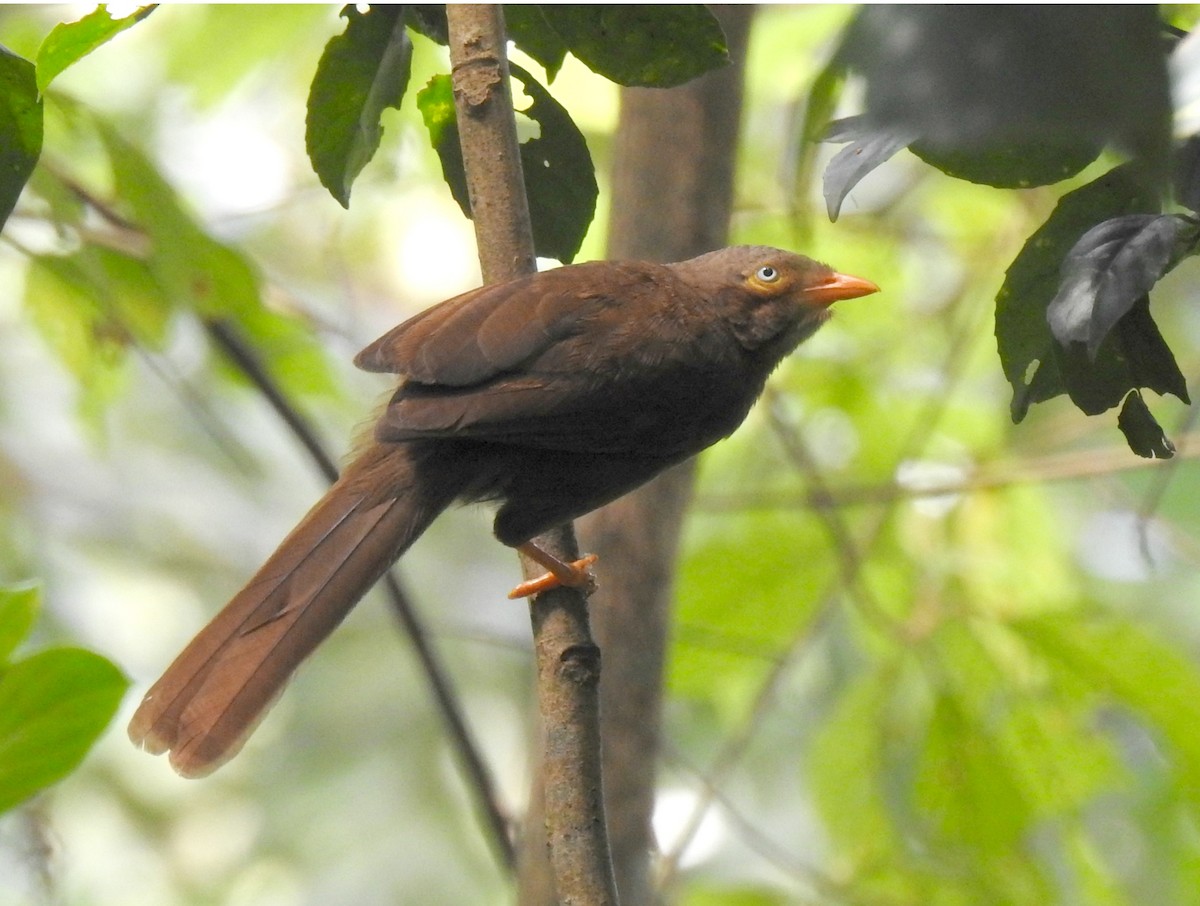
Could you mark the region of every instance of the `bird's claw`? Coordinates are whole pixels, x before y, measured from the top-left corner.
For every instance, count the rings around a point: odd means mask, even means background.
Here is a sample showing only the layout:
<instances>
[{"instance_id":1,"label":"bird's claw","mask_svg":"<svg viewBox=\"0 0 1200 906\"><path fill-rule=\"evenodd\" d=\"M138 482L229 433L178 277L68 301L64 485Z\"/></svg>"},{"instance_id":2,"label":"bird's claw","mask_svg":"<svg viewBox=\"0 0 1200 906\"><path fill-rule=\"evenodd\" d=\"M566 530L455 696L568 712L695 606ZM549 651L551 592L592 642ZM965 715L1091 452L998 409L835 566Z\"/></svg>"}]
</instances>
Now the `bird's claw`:
<instances>
[{"instance_id":1,"label":"bird's claw","mask_svg":"<svg viewBox=\"0 0 1200 906\"><path fill-rule=\"evenodd\" d=\"M594 554L589 554L570 563L559 564L563 569L549 571L537 577L522 582L509 592L508 597L514 599L532 596L557 587L569 587L578 589L586 598L596 589L596 578L590 568L599 558Z\"/></svg>"}]
</instances>

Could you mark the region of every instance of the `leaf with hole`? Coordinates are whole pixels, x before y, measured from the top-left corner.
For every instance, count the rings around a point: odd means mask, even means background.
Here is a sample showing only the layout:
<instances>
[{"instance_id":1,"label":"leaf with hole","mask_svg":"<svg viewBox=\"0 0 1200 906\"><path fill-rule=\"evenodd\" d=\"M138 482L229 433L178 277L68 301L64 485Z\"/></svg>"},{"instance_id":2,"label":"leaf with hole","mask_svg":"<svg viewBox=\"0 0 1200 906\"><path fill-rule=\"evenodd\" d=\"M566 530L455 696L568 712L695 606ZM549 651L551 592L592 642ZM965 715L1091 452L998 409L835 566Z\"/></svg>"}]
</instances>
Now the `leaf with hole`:
<instances>
[{"instance_id":1,"label":"leaf with hole","mask_svg":"<svg viewBox=\"0 0 1200 906\"><path fill-rule=\"evenodd\" d=\"M529 206L536 255L570 263L578 252L594 214L598 190L592 161L584 138L565 110L532 75L511 63L512 76L517 79L532 102L520 112L538 125L540 134L521 145L519 150ZM470 205L459 139L450 76L437 75L418 94L417 102L442 166L444 178L464 214L470 216Z\"/></svg>"},{"instance_id":2,"label":"leaf with hole","mask_svg":"<svg viewBox=\"0 0 1200 906\"><path fill-rule=\"evenodd\" d=\"M1045 223L1031 235L1006 272L1004 282L996 298L996 333L998 350L1004 372L1013 389L1012 418L1019 422L1024 418L1030 405L1067 392L1055 353L1059 347L1050 332L1045 313L1059 288L1061 264L1080 237L1097 223L1123 214L1157 212L1159 208L1157 193L1145 186L1131 166L1123 165L1062 197Z\"/></svg>"}]
</instances>

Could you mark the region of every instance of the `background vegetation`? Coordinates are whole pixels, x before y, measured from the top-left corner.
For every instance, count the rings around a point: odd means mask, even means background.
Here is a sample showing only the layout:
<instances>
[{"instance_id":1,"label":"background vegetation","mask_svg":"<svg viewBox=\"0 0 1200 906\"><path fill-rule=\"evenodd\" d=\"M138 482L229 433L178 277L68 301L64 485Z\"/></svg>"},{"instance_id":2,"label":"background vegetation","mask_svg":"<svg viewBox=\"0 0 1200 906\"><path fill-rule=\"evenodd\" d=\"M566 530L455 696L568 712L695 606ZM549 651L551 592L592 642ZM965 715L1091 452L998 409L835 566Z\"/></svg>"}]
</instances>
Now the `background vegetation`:
<instances>
[{"instance_id":1,"label":"background vegetation","mask_svg":"<svg viewBox=\"0 0 1200 906\"><path fill-rule=\"evenodd\" d=\"M853 9L765 7L754 18L732 238L794 248L880 283L884 294L850 304L779 373L743 430L703 458L679 567L657 823L668 889L683 903L988 904L1187 904L1200 884L1200 626L1195 605L1200 544L1191 406L1145 394L1177 452L1170 462L1135 457L1111 414L1091 419L1058 396L1013 425L1013 394L1038 374L997 348L996 301L1013 262L1066 197L1131 159L1145 163L1151 188L1171 170L1170 136L1149 100L1119 118L1071 176L1046 188L993 188L951 178L922 160L937 157L903 129L888 160L849 188L831 225L820 175L839 145L802 157L810 91L837 116L889 101L870 92L871 21L858 26L860 80L837 99L828 65ZM71 643L104 653L141 687L262 559L321 490L321 480L266 402L224 358L211 325L229 317L250 337L283 387L343 450L387 384L347 366L355 350L409 314L478 282L470 225L446 187L416 97L447 64L443 48L414 38L410 88L343 210L314 173L305 152L306 97L327 41L347 28L335 7L163 7L58 76L46 97L43 156L0 241L0 578L42 582L40 621L29 593L12 590L0 607L23 631L0 630L0 655ZM184 782L124 739L124 710L79 770L0 824L0 901L91 903L507 902L509 895L412 659L379 602L369 599L306 667L242 756L206 782ZM530 774L530 660L527 613L501 601L517 574L515 558L490 538L488 514L465 509L445 516L403 561L403 573L446 658L507 806L520 812ZM598 172L598 215L576 258L601 258L617 88L569 55L549 87L585 135ZM1153 319L1187 380L1200 364L1194 262L1171 250L1153 294ZM90 10L35 6L0 10L0 42L31 60L53 26ZM1187 65L1174 67L1177 138L1192 134ZM1166 20L1189 29L1192 12L1164 9ZM546 68L518 53L514 58L541 79Z\"/></svg>"}]
</instances>

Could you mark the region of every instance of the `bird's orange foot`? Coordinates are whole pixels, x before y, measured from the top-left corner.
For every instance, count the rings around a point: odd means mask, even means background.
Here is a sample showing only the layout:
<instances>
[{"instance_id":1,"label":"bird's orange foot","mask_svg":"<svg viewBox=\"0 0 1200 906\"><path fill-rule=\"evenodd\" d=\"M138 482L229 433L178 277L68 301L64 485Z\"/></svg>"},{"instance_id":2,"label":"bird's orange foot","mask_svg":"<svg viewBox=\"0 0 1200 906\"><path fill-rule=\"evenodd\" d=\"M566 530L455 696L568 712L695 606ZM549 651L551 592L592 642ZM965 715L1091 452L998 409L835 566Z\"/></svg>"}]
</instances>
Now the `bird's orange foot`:
<instances>
[{"instance_id":1,"label":"bird's orange foot","mask_svg":"<svg viewBox=\"0 0 1200 906\"><path fill-rule=\"evenodd\" d=\"M523 554L546 568L548 572L535 578L524 581L510 591L508 597L512 599L527 597L558 587L570 587L580 589L585 596L590 595L596 586L595 578L590 568L598 559L598 555L590 554L571 562L561 560L538 547L532 542L527 542L516 548Z\"/></svg>"}]
</instances>

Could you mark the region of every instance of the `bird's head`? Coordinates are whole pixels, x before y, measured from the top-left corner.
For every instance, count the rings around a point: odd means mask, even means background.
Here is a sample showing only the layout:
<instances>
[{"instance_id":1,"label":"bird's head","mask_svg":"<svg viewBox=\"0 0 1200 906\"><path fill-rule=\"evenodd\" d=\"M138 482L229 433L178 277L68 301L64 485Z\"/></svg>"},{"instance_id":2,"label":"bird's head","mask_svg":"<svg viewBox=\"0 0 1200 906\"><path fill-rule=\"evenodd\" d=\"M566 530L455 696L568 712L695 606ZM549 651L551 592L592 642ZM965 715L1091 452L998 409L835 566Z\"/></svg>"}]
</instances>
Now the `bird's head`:
<instances>
[{"instance_id":1,"label":"bird's head","mask_svg":"<svg viewBox=\"0 0 1200 906\"><path fill-rule=\"evenodd\" d=\"M767 246L735 246L712 252L671 266L718 306L720 315L744 347L778 361L819 328L830 316L829 307L833 302L867 295L880 291L874 282L837 272L826 265L804 256Z\"/></svg>"}]
</instances>

